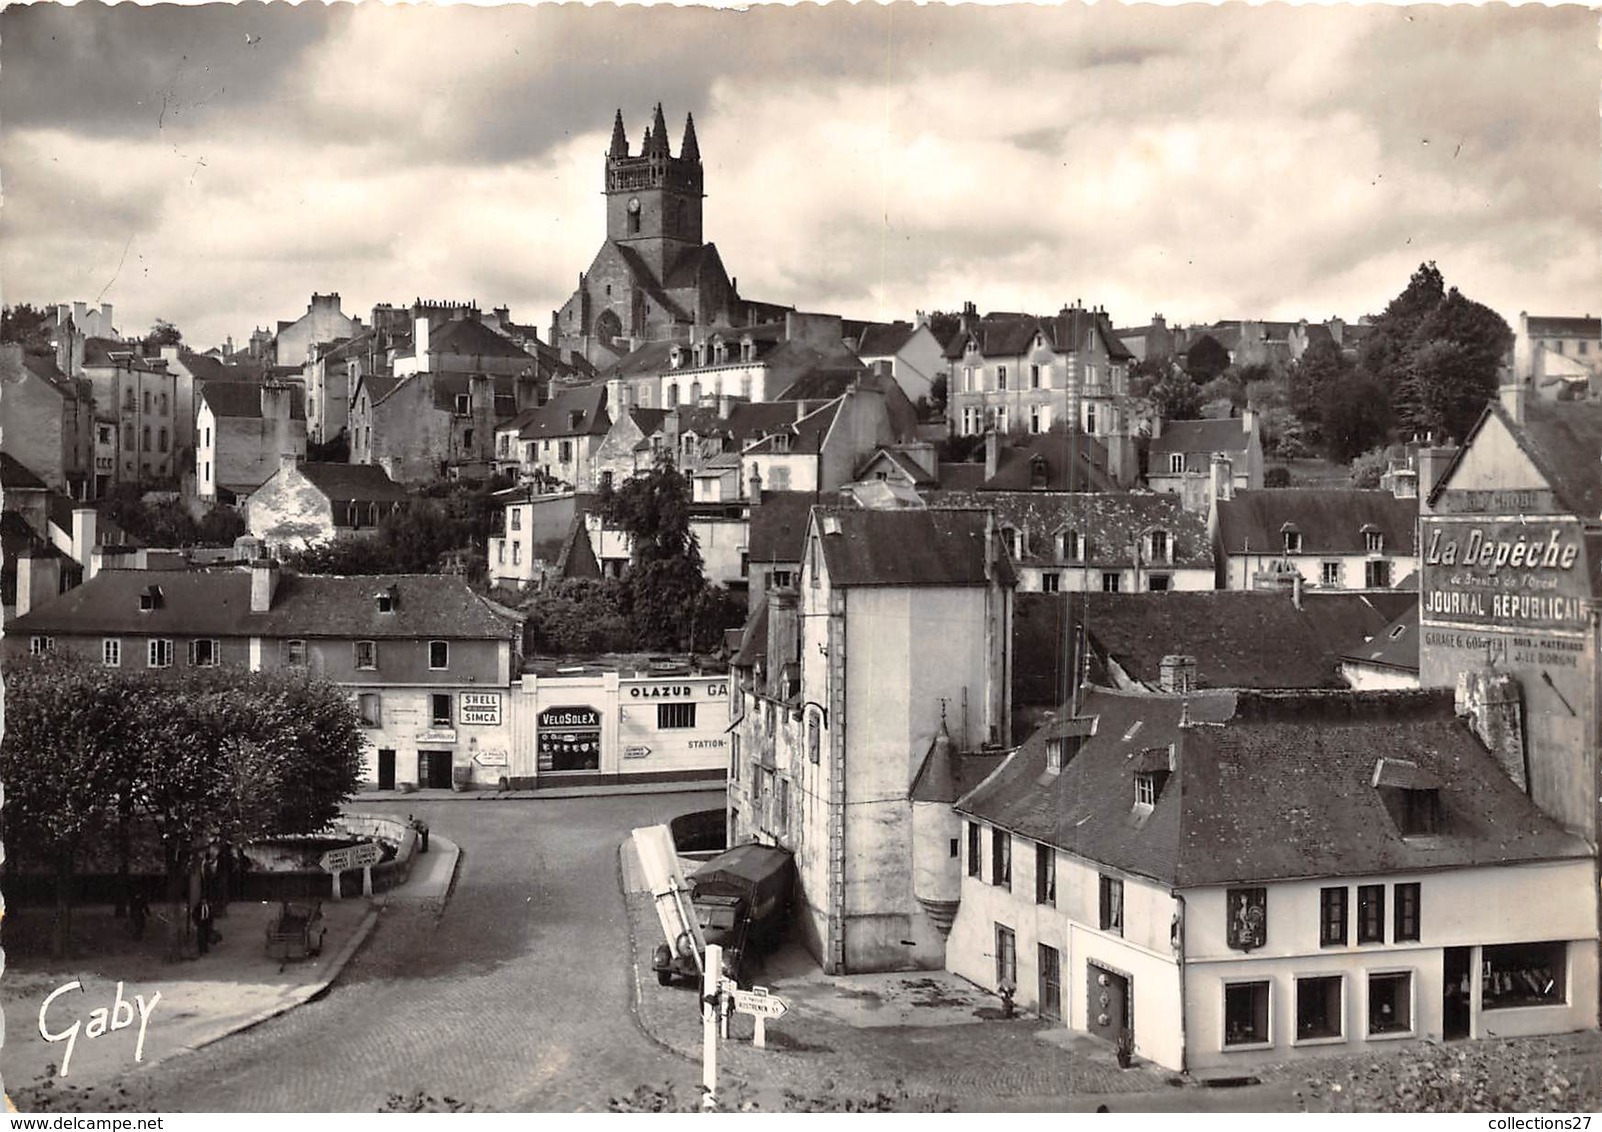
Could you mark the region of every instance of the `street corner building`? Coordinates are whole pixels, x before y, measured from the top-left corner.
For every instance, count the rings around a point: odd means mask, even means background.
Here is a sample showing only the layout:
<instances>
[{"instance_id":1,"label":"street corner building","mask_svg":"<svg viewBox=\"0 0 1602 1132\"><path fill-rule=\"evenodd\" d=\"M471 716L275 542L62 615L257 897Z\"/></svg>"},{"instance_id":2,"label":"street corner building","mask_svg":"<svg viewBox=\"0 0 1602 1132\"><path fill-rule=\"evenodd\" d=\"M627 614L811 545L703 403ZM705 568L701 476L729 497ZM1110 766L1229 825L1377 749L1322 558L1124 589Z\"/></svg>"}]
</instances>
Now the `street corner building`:
<instances>
[{"instance_id":1,"label":"street corner building","mask_svg":"<svg viewBox=\"0 0 1602 1132\"><path fill-rule=\"evenodd\" d=\"M7 631L6 654L70 652L109 667L155 669L233 665L256 671L302 669L336 683L353 697L366 740L363 777L383 790L405 783L438 788L475 783L497 784L507 765L511 731L506 702L516 668L521 626L474 594L460 577L428 575L322 576L286 572L273 560L259 560L243 567L185 570L103 570L84 584L16 619Z\"/></svg>"},{"instance_id":2,"label":"street corner building","mask_svg":"<svg viewBox=\"0 0 1602 1132\"><path fill-rule=\"evenodd\" d=\"M954 807L962 820L961 894L948 945L948 968L988 988L1014 987L1019 1005L1111 1041L1129 1031L1137 1054L1172 1070L1216 1072L1334 1052L1376 1052L1395 1039L1456 1039L1568 1032L1596 1025L1598 982L1593 863L1589 845L1538 809L1454 711L1445 691L1202 691L1172 697L1088 690L1077 712L1041 728Z\"/></svg>"}]
</instances>

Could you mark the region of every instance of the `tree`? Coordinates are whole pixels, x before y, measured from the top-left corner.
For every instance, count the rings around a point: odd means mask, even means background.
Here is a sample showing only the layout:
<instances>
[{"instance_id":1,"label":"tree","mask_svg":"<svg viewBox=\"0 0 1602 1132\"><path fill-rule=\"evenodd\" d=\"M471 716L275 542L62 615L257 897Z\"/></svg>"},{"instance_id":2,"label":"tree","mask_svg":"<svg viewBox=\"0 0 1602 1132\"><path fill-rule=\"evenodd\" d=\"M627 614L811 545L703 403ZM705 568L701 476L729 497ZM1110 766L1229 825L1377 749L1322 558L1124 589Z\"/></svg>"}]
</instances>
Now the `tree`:
<instances>
[{"instance_id":1,"label":"tree","mask_svg":"<svg viewBox=\"0 0 1602 1132\"><path fill-rule=\"evenodd\" d=\"M932 381L927 401L928 413L924 415L920 410L920 419L927 419L943 417L947 409L949 393L949 375L943 372L936 375Z\"/></svg>"},{"instance_id":2,"label":"tree","mask_svg":"<svg viewBox=\"0 0 1602 1132\"><path fill-rule=\"evenodd\" d=\"M1320 336L1312 341L1290 370L1288 376L1289 407L1305 422L1316 425L1321 422L1324 400L1329 389L1349 372L1349 367L1333 337Z\"/></svg>"},{"instance_id":3,"label":"tree","mask_svg":"<svg viewBox=\"0 0 1602 1132\"><path fill-rule=\"evenodd\" d=\"M1461 295L1454 287L1415 329L1413 348L1400 382L1399 409L1402 424L1416 432L1431 432L1462 439L1478 418L1488 400L1496 394L1504 361L1513 341L1512 331L1501 317L1488 308Z\"/></svg>"},{"instance_id":4,"label":"tree","mask_svg":"<svg viewBox=\"0 0 1602 1132\"><path fill-rule=\"evenodd\" d=\"M629 649L633 643L633 632L626 613L623 584L615 579L563 579L538 591L521 607L527 615L525 623L525 650L533 654L588 654Z\"/></svg>"},{"instance_id":5,"label":"tree","mask_svg":"<svg viewBox=\"0 0 1602 1132\"><path fill-rule=\"evenodd\" d=\"M173 323L158 317L143 340L143 344L148 348L154 349L166 346L179 346L182 342L182 333Z\"/></svg>"},{"instance_id":6,"label":"tree","mask_svg":"<svg viewBox=\"0 0 1602 1132\"><path fill-rule=\"evenodd\" d=\"M1390 391L1400 383L1413 348L1415 331L1445 296L1444 278L1433 261L1421 264L1412 275L1406 288L1388 303L1381 315L1375 321L1359 347L1358 366L1375 377Z\"/></svg>"},{"instance_id":7,"label":"tree","mask_svg":"<svg viewBox=\"0 0 1602 1132\"><path fill-rule=\"evenodd\" d=\"M1218 340L1209 334L1204 334L1186 350L1184 366L1187 373L1198 383L1204 384L1222 374L1231 364L1229 352Z\"/></svg>"},{"instance_id":8,"label":"tree","mask_svg":"<svg viewBox=\"0 0 1602 1132\"><path fill-rule=\"evenodd\" d=\"M1170 374L1151 388L1149 396L1160 417L1165 420L1180 420L1195 419L1200 416L1202 402L1198 387L1191 377L1181 371Z\"/></svg>"},{"instance_id":9,"label":"tree","mask_svg":"<svg viewBox=\"0 0 1602 1132\"><path fill-rule=\"evenodd\" d=\"M1384 387L1372 377L1360 372L1333 386L1327 391L1322 409L1323 431L1326 447L1331 459L1344 462L1386 440L1393 417L1388 396Z\"/></svg>"},{"instance_id":10,"label":"tree","mask_svg":"<svg viewBox=\"0 0 1602 1132\"><path fill-rule=\"evenodd\" d=\"M0 307L0 341L21 344L30 352L48 351L50 344L51 316L47 308L35 308L29 303Z\"/></svg>"},{"instance_id":11,"label":"tree","mask_svg":"<svg viewBox=\"0 0 1602 1132\"><path fill-rule=\"evenodd\" d=\"M139 704L126 697L113 669L89 665L67 656L48 656L5 666L6 702L4 737L0 742L0 779L5 785L5 834L9 851L53 866L56 880L56 928L53 949L57 957L67 954L71 935L70 884L79 855L90 838L115 824L120 801L130 796L133 777L133 753L123 741Z\"/></svg>"}]
</instances>

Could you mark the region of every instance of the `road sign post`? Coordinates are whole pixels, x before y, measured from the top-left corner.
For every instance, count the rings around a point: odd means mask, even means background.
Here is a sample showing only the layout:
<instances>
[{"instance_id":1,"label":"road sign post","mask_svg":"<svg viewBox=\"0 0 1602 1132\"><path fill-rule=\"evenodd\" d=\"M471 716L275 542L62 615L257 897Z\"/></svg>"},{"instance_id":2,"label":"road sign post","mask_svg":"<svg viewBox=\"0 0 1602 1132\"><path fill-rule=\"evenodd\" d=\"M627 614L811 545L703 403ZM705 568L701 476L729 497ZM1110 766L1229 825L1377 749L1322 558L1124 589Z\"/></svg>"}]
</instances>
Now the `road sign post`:
<instances>
[{"instance_id":1,"label":"road sign post","mask_svg":"<svg viewBox=\"0 0 1602 1132\"><path fill-rule=\"evenodd\" d=\"M702 987L703 1045L703 1109L711 1111L716 1109L718 1023L720 1014L719 999L722 970L721 945L709 943L706 948Z\"/></svg>"},{"instance_id":2,"label":"road sign post","mask_svg":"<svg viewBox=\"0 0 1602 1132\"><path fill-rule=\"evenodd\" d=\"M383 852L378 844L370 842L360 844L333 849L324 853L319 861L320 867L331 875L332 897L336 901L342 898L340 878L343 871L350 868L362 868L364 873L363 884L363 895L372 896L371 866L382 860Z\"/></svg>"},{"instance_id":3,"label":"road sign post","mask_svg":"<svg viewBox=\"0 0 1602 1132\"><path fill-rule=\"evenodd\" d=\"M735 990L732 995L734 1010L752 1015L754 1020L754 1030L753 1043L756 1048L765 1048L765 1023L767 1019L781 1017L787 1010L787 1002L771 994L767 988L754 986L748 990Z\"/></svg>"}]
</instances>

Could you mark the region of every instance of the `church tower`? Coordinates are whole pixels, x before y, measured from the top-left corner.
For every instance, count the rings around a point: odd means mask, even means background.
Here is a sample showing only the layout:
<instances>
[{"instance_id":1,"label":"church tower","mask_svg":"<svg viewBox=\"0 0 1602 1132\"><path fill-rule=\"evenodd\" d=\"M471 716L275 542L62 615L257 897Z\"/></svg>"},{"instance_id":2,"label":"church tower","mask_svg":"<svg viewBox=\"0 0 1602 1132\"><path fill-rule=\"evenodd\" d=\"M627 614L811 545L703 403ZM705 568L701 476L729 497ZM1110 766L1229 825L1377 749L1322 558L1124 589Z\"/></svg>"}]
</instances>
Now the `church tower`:
<instances>
[{"instance_id":1,"label":"church tower","mask_svg":"<svg viewBox=\"0 0 1602 1132\"><path fill-rule=\"evenodd\" d=\"M646 131L639 154L632 156L620 109L616 114L605 173L608 238L639 255L659 279L664 278L683 253L703 243L702 202L704 198L702 166L692 116L687 116L679 157L672 156L661 104L656 105L652 125Z\"/></svg>"}]
</instances>

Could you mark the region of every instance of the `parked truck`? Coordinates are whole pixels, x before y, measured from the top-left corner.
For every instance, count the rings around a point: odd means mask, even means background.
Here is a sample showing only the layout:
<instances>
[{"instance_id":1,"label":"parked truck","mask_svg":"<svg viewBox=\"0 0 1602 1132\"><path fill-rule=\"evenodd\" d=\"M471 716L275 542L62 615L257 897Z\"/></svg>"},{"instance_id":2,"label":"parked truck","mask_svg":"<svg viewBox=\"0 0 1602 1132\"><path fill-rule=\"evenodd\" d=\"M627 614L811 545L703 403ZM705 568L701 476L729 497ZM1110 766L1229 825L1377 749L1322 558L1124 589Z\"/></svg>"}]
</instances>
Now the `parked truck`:
<instances>
[{"instance_id":1,"label":"parked truck","mask_svg":"<svg viewBox=\"0 0 1602 1132\"><path fill-rule=\"evenodd\" d=\"M723 949L725 974L743 983L742 974L748 955L775 944L787 919L793 883L793 854L780 848L750 843L733 848L706 863L688 879L694 915L706 944L719 944ZM683 932L671 945L665 942L656 948L653 963L660 984L667 985L680 978L693 979L700 977L700 956L688 932Z\"/></svg>"}]
</instances>

